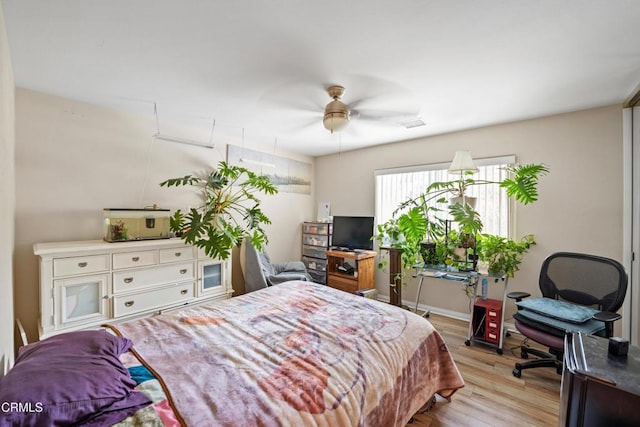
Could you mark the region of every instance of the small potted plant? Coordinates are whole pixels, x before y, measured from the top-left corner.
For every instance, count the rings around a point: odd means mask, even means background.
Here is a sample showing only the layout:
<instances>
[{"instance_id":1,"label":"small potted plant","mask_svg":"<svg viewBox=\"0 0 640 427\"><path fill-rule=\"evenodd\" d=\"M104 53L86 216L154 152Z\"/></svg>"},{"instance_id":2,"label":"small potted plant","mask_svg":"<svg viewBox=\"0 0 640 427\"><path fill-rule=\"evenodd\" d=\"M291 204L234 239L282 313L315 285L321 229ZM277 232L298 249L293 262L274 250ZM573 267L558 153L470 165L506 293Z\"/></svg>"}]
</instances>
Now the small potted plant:
<instances>
[{"instance_id":1,"label":"small potted plant","mask_svg":"<svg viewBox=\"0 0 640 427\"><path fill-rule=\"evenodd\" d=\"M481 234L478 240L478 253L479 259L487 265L487 274L497 277L505 276L514 277L515 272L519 270L519 266L522 261L523 255L536 243L533 235L525 235L519 241L491 234Z\"/></svg>"}]
</instances>

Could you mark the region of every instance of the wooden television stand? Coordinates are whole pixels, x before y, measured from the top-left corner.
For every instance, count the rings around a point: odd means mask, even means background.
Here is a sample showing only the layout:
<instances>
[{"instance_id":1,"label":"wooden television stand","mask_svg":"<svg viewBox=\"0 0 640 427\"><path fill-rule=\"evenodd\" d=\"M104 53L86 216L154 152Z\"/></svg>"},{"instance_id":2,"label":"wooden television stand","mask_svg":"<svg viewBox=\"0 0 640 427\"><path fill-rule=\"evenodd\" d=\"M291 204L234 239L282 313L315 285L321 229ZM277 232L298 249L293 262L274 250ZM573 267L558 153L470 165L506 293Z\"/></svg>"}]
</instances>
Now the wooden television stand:
<instances>
[{"instance_id":1,"label":"wooden television stand","mask_svg":"<svg viewBox=\"0 0 640 427\"><path fill-rule=\"evenodd\" d=\"M356 251L326 250L327 260L327 285L346 292L354 293L358 290L375 288L374 281L374 268L376 252L363 250ZM353 271L345 271L344 268L347 263L353 268Z\"/></svg>"}]
</instances>

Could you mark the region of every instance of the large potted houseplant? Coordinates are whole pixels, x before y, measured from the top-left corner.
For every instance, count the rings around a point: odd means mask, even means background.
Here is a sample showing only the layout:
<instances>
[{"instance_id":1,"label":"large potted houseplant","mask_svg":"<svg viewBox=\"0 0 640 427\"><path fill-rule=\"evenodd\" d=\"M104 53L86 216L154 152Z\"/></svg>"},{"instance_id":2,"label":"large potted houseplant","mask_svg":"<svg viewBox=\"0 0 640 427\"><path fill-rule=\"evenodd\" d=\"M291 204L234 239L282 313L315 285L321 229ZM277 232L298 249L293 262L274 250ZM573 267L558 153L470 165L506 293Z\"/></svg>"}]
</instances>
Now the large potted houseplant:
<instances>
[{"instance_id":1,"label":"large potted houseplant","mask_svg":"<svg viewBox=\"0 0 640 427\"><path fill-rule=\"evenodd\" d=\"M261 248L268 241L262 225L271 223L270 219L261 211L258 194L272 195L277 193L277 189L266 176L262 176L242 167L230 165L223 161L206 176L189 175L164 181L159 185L167 187L187 186L196 188L202 194L202 204L184 213L179 209L170 217L170 229L187 243L202 248L209 257L227 259L233 247L239 246L244 238L249 239L254 247Z\"/></svg>"}]
</instances>

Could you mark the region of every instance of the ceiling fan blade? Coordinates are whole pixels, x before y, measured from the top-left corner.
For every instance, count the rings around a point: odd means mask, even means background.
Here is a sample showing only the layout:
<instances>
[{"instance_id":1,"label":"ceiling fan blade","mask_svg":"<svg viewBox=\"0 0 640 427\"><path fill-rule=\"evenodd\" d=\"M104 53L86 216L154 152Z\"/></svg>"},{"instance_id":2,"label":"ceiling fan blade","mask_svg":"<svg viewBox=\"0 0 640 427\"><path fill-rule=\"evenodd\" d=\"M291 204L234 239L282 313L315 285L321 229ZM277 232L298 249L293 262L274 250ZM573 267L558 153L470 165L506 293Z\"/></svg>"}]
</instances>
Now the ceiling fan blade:
<instances>
[{"instance_id":1,"label":"ceiling fan blade","mask_svg":"<svg viewBox=\"0 0 640 427\"><path fill-rule=\"evenodd\" d=\"M352 118L362 121L370 121L394 123L398 123L405 120L414 119L418 117L415 111L408 111L364 110L352 110Z\"/></svg>"},{"instance_id":2,"label":"ceiling fan blade","mask_svg":"<svg viewBox=\"0 0 640 427\"><path fill-rule=\"evenodd\" d=\"M314 117L313 118L303 119L289 120L287 124L283 124L282 126L278 126L279 130L285 133L295 133L315 127L322 128L322 118Z\"/></svg>"},{"instance_id":3,"label":"ceiling fan blade","mask_svg":"<svg viewBox=\"0 0 640 427\"><path fill-rule=\"evenodd\" d=\"M263 111L270 111L281 112L289 114L301 113L304 114L317 114L324 110L324 105L317 105L313 103L297 99L299 100L266 100L260 103L260 109Z\"/></svg>"},{"instance_id":4,"label":"ceiling fan blade","mask_svg":"<svg viewBox=\"0 0 640 427\"><path fill-rule=\"evenodd\" d=\"M258 101L258 105L263 108L278 108L314 112L322 112L325 105L329 100L325 91L320 87L310 82L287 82L269 89Z\"/></svg>"}]
</instances>

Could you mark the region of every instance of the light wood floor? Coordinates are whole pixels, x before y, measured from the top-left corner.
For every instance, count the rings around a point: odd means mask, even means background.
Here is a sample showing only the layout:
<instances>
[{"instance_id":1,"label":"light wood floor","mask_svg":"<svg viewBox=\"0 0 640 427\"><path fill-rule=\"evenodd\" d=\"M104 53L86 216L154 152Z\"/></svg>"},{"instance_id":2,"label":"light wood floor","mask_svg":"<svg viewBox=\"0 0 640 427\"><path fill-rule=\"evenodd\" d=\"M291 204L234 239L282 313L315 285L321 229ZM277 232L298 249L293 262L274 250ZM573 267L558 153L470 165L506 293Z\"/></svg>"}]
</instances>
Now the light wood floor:
<instances>
[{"instance_id":1,"label":"light wood floor","mask_svg":"<svg viewBox=\"0 0 640 427\"><path fill-rule=\"evenodd\" d=\"M561 376L552 368L539 368L523 371L521 379L514 377L511 372L516 361L520 360L518 347L522 341L522 335L513 333L505 339L503 355L498 355L496 349L479 343L473 343L468 348L464 343L468 335L468 323L433 314L428 318L443 336L465 381L465 387L455 393L450 402L439 398L433 409L427 413L417 415L409 427L444 426L449 427L472 426L536 426L556 426L558 421Z\"/></svg>"}]
</instances>

